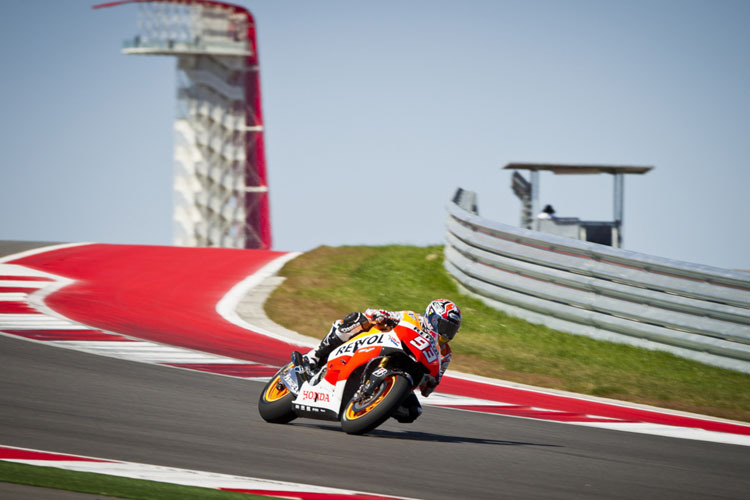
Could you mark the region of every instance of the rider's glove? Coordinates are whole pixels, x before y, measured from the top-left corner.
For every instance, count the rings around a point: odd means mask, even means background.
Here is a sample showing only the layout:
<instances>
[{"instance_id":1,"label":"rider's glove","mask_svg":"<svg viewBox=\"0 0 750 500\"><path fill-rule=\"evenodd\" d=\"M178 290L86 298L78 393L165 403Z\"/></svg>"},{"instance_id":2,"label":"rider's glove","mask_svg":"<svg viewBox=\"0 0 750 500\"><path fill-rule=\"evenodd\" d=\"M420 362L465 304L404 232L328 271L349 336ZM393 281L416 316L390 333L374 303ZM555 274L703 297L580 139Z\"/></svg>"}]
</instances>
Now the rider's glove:
<instances>
[{"instance_id":1,"label":"rider's glove","mask_svg":"<svg viewBox=\"0 0 750 500\"><path fill-rule=\"evenodd\" d=\"M420 387L421 392L422 396L427 397L434 391L437 386L439 382L436 378L429 375L425 375L422 380Z\"/></svg>"},{"instance_id":2,"label":"rider's glove","mask_svg":"<svg viewBox=\"0 0 750 500\"><path fill-rule=\"evenodd\" d=\"M371 322L380 328L392 329L399 321L397 317L389 311L383 310L368 309L365 314L369 317Z\"/></svg>"}]
</instances>

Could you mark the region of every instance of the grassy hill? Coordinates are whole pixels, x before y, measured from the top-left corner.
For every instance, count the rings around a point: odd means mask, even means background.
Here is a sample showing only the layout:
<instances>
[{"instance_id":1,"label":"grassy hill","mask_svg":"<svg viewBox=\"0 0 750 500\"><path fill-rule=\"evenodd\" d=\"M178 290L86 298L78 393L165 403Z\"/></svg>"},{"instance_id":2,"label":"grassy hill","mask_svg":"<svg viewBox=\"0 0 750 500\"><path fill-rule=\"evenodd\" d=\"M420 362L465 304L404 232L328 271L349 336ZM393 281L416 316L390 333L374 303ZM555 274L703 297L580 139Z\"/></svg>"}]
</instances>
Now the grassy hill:
<instances>
[{"instance_id":1,"label":"grassy hill","mask_svg":"<svg viewBox=\"0 0 750 500\"><path fill-rule=\"evenodd\" d=\"M330 247L322 246L289 262L280 273L286 280L265 303L266 313L277 323L304 334L320 338L328 331L332 322L351 312L373 307L394 310L410 309L422 313L430 300L445 297L455 301L462 310L464 318L462 329L452 343L454 354L451 369L533 385L642 403L745 421L750 421L750 375L717 368L680 358L670 354L594 340L531 324L488 307L478 300L458 293L456 285L443 267L442 247L383 246L379 247Z\"/></svg>"}]
</instances>

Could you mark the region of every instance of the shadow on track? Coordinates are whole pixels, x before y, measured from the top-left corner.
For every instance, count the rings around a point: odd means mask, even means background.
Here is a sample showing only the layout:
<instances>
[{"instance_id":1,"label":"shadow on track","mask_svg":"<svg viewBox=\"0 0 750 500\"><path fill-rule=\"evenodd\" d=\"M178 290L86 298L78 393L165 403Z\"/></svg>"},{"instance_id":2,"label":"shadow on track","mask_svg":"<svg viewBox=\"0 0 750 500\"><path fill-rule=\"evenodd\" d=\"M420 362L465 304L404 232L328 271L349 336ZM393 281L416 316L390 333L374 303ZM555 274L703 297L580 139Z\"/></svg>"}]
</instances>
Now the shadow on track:
<instances>
[{"instance_id":1,"label":"shadow on track","mask_svg":"<svg viewBox=\"0 0 750 500\"><path fill-rule=\"evenodd\" d=\"M461 443L482 444L506 446L527 446L550 447L561 447L558 445L550 444L480 438L438 434L428 432L410 431L397 432L379 429L376 429L364 435L365 437L420 441L447 443ZM340 427L323 424L305 423L300 423L290 424L292 425L302 427L312 428L343 433Z\"/></svg>"}]
</instances>

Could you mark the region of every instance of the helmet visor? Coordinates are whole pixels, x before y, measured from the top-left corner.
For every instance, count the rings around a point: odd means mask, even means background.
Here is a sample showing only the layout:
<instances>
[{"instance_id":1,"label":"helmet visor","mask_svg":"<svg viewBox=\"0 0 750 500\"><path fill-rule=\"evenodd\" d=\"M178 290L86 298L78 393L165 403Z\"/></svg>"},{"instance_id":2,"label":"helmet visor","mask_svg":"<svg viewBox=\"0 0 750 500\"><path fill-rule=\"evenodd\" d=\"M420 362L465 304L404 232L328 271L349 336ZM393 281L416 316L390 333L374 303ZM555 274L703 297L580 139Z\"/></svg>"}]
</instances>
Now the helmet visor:
<instances>
[{"instance_id":1,"label":"helmet visor","mask_svg":"<svg viewBox=\"0 0 750 500\"><path fill-rule=\"evenodd\" d=\"M459 329L460 325L453 322L447 320L436 314L433 314L429 319L430 324L434 331L436 331L440 336L444 337L448 340L452 340L455 336Z\"/></svg>"}]
</instances>

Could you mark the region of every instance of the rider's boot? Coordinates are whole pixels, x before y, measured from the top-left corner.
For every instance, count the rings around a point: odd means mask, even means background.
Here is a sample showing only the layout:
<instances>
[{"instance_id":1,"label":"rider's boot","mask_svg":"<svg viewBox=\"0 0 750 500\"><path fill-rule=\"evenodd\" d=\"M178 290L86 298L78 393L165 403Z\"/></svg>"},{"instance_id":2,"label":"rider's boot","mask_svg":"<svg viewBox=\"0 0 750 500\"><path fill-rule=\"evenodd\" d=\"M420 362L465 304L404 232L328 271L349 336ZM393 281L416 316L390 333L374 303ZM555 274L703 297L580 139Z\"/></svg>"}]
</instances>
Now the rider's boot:
<instances>
[{"instance_id":1,"label":"rider's boot","mask_svg":"<svg viewBox=\"0 0 750 500\"><path fill-rule=\"evenodd\" d=\"M422 408L418 399L414 393L410 393L392 415L399 423L411 423L417 419L422 413Z\"/></svg>"},{"instance_id":2,"label":"rider's boot","mask_svg":"<svg viewBox=\"0 0 750 500\"><path fill-rule=\"evenodd\" d=\"M309 381L312 377L314 373L314 370L309 360L307 355L303 355L297 351L293 351L291 358L293 365L300 368L298 372L303 381Z\"/></svg>"},{"instance_id":3,"label":"rider's boot","mask_svg":"<svg viewBox=\"0 0 750 500\"><path fill-rule=\"evenodd\" d=\"M345 340L340 338L336 324L334 324L329 332L315 349L306 354L305 357L311 367L312 371L316 371L318 367L324 365L332 351L343 344Z\"/></svg>"}]
</instances>

